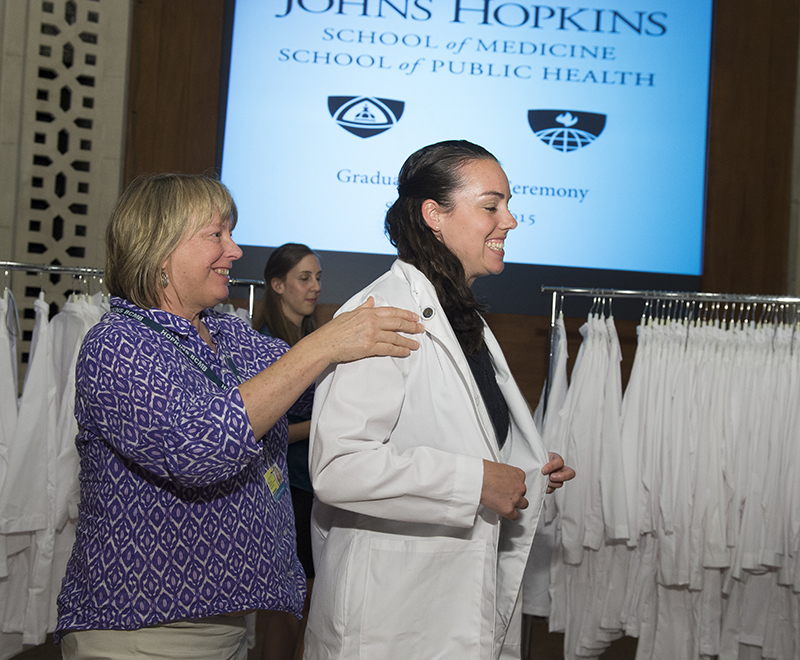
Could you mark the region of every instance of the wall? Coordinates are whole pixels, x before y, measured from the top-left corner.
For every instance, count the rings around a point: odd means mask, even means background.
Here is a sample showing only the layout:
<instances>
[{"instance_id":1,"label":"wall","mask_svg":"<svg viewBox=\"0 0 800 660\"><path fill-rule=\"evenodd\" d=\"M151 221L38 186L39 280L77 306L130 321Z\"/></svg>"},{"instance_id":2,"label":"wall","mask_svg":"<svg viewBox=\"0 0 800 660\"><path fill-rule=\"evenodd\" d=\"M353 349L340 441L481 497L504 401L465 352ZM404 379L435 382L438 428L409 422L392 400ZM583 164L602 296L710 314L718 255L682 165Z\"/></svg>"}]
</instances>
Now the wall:
<instances>
[{"instance_id":1,"label":"wall","mask_svg":"<svg viewBox=\"0 0 800 660\"><path fill-rule=\"evenodd\" d=\"M800 296L800 131L795 129L792 142L792 154L790 220L790 235L788 244L787 285L787 292L794 296ZM795 84L795 96L794 127L800 126L800 66L798 66Z\"/></svg>"},{"instance_id":2,"label":"wall","mask_svg":"<svg viewBox=\"0 0 800 660\"><path fill-rule=\"evenodd\" d=\"M99 3L95 0L0 0L0 228L0 259L18 263L89 269L102 267L104 259L104 233L106 221L121 191L126 105L128 50L132 0ZM4 287L11 289L19 311L21 332L17 345L22 380L35 320L34 304L43 289L52 313L58 311L72 291L85 291L89 284L64 275L14 270L4 277Z\"/></svg>"},{"instance_id":3,"label":"wall","mask_svg":"<svg viewBox=\"0 0 800 660\"><path fill-rule=\"evenodd\" d=\"M715 15L709 146L705 260L702 290L738 293L778 294L788 292L788 277L794 117L800 23L800 0L718 0ZM129 181L135 174L166 170L203 173L215 163L217 80L222 39L223 0L136 0L134 11L126 174ZM489 314L488 318L530 403L536 403L547 369L548 318ZM620 332L627 370L636 344L632 324ZM800 250L791 247L793 264ZM574 329L580 320L569 322Z\"/></svg>"},{"instance_id":4,"label":"wall","mask_svg":"<svg viewBox=\"0 0 800 660\"><path fill-rule=\"evenodd\" d=\"M787 275L794 117L800 17L797 0L764 0L756 3L745 0L717 0L713 57L706 228L703 290L737 293L782 294L788 291Z\"/></svg>"},{"instance_id":5,"label":"wall","mask_svg":"<svg viewBox=\"0 0 800 660\"><path fill-rule=\"evenodd\" d=\"M134 6L130 69L125 178L127 184L137 175L164 172L202 173L214 169L215 159L220 60L222 44L223 0L136 0Z\"/></svg>"}]
</instances>

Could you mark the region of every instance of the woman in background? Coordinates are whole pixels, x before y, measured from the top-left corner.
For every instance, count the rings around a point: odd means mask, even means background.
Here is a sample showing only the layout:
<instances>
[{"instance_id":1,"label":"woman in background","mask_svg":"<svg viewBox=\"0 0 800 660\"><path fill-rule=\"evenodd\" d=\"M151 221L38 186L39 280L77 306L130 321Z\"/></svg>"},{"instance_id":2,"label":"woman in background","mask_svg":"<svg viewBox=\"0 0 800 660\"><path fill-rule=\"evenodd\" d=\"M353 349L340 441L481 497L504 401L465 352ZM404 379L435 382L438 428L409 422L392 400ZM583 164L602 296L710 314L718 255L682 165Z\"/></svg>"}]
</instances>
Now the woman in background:
<instances>
[{"instance_id":1,"label":"woman in background","mask_svg":"<svg viewBox=\"0 0 800 660\"><path fill-rule=\"evenodd\" d=\"M262 650L258 657L264 660L291 660L302 655L302 640L314 576L310 531L313 491L308 471L308 455L310 420L310 413L302 415L287 414L289 428L287 459L288 477L295 520L298 557L305 571L308 590L303 610L303 619L299 620L291 613L279 611L258 611L256 648ZM321 269L317 255L305 244L287 243L277 248L271 253L264 270L265 291L261 306L254 317L253 326L265 335L281 339L291 346L316 329L313 315L320 293Z\"/></svg>"}]
</instances>

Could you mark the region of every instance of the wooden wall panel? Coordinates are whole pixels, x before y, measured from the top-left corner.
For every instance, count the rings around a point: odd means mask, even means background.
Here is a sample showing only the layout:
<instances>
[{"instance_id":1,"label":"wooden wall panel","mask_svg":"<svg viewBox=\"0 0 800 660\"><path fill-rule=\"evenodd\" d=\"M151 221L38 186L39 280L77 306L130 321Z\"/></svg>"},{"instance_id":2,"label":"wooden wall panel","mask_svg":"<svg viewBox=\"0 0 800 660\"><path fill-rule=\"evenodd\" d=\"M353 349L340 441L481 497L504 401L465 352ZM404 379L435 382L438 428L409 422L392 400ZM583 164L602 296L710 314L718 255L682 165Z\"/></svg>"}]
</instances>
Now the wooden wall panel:
<instances>
[{"instance_id":1,"label":"wooden wall panel","mask_svg":"<svg viewBox=\"0 0 800 660\"><path fill-rule=\"evenodd\" d=\"M138 175L170 171L189 173L213 172L215 160L219 83L223 27L224 0L136 0L134 8L130 74L125 177L126 184Z\"/></svg>"},{"instance_id":2,"label":"wooden wall panel","mask_svg":"<svg viewBox=\"0 0 800 660\"><path fill-rule=\"evenodd\" d=\"M717 0L714 39L705 249L703 290L738 293L781 294L786 292L787 276L791 169L800 12L798 0Z\"/></svg>"}]
</instances>

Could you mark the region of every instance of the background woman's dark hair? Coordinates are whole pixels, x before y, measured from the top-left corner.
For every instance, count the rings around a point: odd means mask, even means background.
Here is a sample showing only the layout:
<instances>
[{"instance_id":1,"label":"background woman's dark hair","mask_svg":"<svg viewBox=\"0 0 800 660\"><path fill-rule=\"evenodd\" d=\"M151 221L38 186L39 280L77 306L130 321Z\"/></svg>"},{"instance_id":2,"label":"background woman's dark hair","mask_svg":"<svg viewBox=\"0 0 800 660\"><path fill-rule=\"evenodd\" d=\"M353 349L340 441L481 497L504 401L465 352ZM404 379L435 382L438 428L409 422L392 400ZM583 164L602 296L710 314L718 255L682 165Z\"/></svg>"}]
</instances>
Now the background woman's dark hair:
<instances>
[{"instance_id":1,"label":"background woman's dark hair","mask_svg":"<svg viewBox=\"0 0 800 660\"><path fill-rule=\"evenodd\" d=\"M435 235L423 219L422 204L429 199L435 200L446 212L454 208L453 195L463 184L463 166L468 162L478 160L497 160L490 152L478 145L462 140L442 141L425 147L410 156L401 168L398 188L399 198L388 211L385 220L385 230L392 244L397 248L399 258L417 268L432 282L444 310L465 352L472 355L481 345L483 338L483 323L479 313L482 309L466 282L465 271L460 261Z\"/></svg>"},{"instance_id":2,"label":"background woman's dark hair","mask_svg":"<svg viewBox=\"0 0 800 660\"><path fill-rule=\"evenodd\" d=\"M273 289L271 282L275 277L283 281L290 270L308 255L318 256L307 245L292 243L287 243L275 249L268 259L264 270L265 292L260 306L254 316L253 323L253 328L259 330L265 325L269 326L270 333L273 337L282 339L291 346L298 342L302 338L315 330L316 325L312 316L304 316L300 330L286 318L281 303L281 297Z\"/></svg>"}]
</instances>

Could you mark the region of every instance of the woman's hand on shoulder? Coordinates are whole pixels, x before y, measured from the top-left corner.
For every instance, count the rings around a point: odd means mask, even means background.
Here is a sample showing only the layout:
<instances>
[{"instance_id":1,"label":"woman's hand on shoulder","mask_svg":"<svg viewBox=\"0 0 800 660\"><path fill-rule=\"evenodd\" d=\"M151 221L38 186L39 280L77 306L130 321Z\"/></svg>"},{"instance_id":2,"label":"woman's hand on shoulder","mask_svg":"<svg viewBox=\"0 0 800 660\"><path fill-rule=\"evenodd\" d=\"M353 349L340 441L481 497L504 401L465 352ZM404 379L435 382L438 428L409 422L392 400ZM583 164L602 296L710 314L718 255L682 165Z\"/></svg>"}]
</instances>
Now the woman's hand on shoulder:
<instances>
[{"instance_id":1,"label":"woman's hand on shoulder","mask_svg":"<svg viewBox=\"0 0 800 660\"><path fill-rule=\"evenodd\" d=\"M350 312L344 313L303 338L271 366L239 386L239 392L246 408L254 436L260 439L293 404L304 391L330 364L355 360L370 356L407 356L420 345L415 340L402 336L399 332L413 334L422 332L424 328L415 313L391 307L374 308L374 301L371 297L366 303Z\"/></svg>"},{"instance_id":2,"label":"woman's hand on shoulder","mask_svg":"<svg viewBox=\"0 0 800 660\"><path fill-rule=\"evenodd\" d=\"M547 492L552 493L556 488L560 488L564 482L573 479L576 475L575 470L565 465L562 457L558 453L550 452L548 456L548 463L543 466L542 470L542 474L549 476Z\"/></svg>"},{"instance_id":3,"label":"woman's hand on shoulder","mask_svg":"<svg viewBox=\"0 0 800 660\"><path fill-rule=\"evenodd\" d=\"M397 333L417 334L424 331L424 326L418 322L418 315L409 311L393 307L374 307L374 300L371 296L367 301L352 311L343 313L324 325L309 336L318 335L317 339L325 342L329 350L330 363L351 361L366 357L375 356L405 357L418 348L419 342Z\"/></svg>"}]
</instances>

